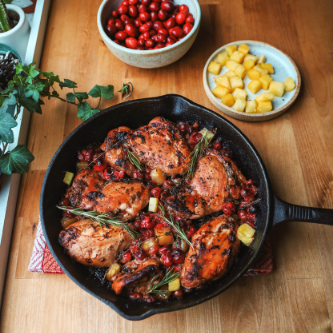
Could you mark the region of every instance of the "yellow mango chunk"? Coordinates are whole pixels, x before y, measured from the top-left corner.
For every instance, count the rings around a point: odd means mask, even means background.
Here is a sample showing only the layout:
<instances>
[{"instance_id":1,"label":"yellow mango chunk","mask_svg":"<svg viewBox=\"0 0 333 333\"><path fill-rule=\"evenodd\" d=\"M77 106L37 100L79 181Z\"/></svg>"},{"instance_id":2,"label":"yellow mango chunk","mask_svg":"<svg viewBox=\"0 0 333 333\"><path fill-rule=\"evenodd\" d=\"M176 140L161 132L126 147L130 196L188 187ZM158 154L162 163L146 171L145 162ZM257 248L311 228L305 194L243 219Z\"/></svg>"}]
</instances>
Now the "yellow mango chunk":
<instances>
[{"instance_id":1,"label":"yellow mango chunk","mask_svg":"<svg viewBox=\"0 0 333 333\"><path fill-rule=\"evenodd\" d=\"M246 105L246 101L242 99L237 99L234 105L233 104L233 109L239 112L244 112Z\"/></svg>"},{"instance_id":2,"label":"yellow mango chunk","mask_svg":"<svg viewBox=\"0 0 333 333\"><path fill-rule=\"evenodd\" d=\"M260 67L267 70L269 74L274 74L275 72L273 67L272 64L268 63L262 63L261 62Z\"/></svg>"},{"instance_id":3,"label":"yellow mango chunk","mask_svg":"<svg viewBox=\"0 0 333 333\"><path fill-rule=\"evenodd\" d=\"M269 86L272 80L274 80L269 76L271 75L266 74L259 78L259 81L262 83L262 87L264 90L268 90L269 88Z\"/></svg>"},{"instance_id":4,"label":"yellow mango chunk","mask_svg":"<svg viewBox=\"0 0 333 333\"><path fill-rule=\"evenodd\" d=\"M265 63L266 61L266 56L263 54L259 56L258 60L258 64Z\"/></svg>"},{"instance_id":5,"label":"yellow mango chunk","mask_svg":"<svg viewBox=\"0 0 333 333\"><path fill-rule=\"evenodd\" d=\"M254 229L249 225L245 223L238 228L237 233L237 238L247 246L249 246L252 242L254 239L255 229Z\"/></svg>"},{"instance_id":6,"label":"yellow mango chunk","mask_svg":"<svg viewBox=\"0 0 333 333\"><path fill-rule=\"evenodd\" d=\"M228 56L231 57L231 56L237 49L237 45L233 44L235 45L230 45L226 47L226 51Z\"/></svg>"},{"instance_id":7,"label":"yellow mango chunk","mask_svg":"<svg viewBox=\"0 0 333 333\"><path fill-rule=\"evenodd\" d=\"M214 79L215 83L219 85L228 89L231 89L230 82L229 83L229 78L226 76L220 76L218 77L214 77Z\"/></svg>"},{"instance_id":8,"label":"yellow mango chunk","mask_svg":"<svg viewBox=\"0 0 333 333\"><path fill-rule=\"evenodd\" d=\"M233 94L234 98L237 99L242 99L246 100L247 95L247 91L243 89L237 88L236 88Z\"/></svg>"},{"instance_id":9,"label":"yellow mango chunk","mask_svg":"<svg viewBox=\"0 0 333 333\"><path fill-rule=\"evenodd\" d=\"M261 73L256 70L253 67L251 70L250 68L247 72L247 76L252 80L259 80L260 76L261 78Z\"/></svg>"},{"instance_id":10,"label":"yellow mango chunk","mask_svg":"<svg viewBox=\"0 0 333 333\"><path fill-rule=\"evenodd\" d=\"M262 87L262 85L260 81L258 80L253 80L247 85L249 86L247 86L250 91L254 94L256 94Z\"/></svg>"},{"instance_id":11,"label":"yellow mango chunk","mask_svg":"<svg viewBox=\"0 0 333 333\"><path fill-rule=\"evenodd\" d=\"M227 106L231 107L235 102L234 98L230 93L222 97L221 101L223 101L221 102Z\"/></svg>"},{"instance_id":12,"label":"yellow mango chunk","mask_svg":"<svg viewBox=\"0 0 333 333\"><path fill-rule=\"evenodd\" d=\"M296 85L294 81L291 77L289 77L284 80L285 91L288 92L289 92L295 89Z\"/></svg>"},{"instance_id":13,"label":"yellow mango chunk","mask_svg":"<svg viewBox=\"0 0 333 333\"><path fill-rule=\"evenodd\" d=\"M262 101L258 102L257 112L259 113L263 113L272 111L273 107L271 101Z\"/></svg>"},{"instance_id":14,"label":"yellow mango chunk","mask_svg":"<svg viewBox=\"0 0 333 333\"><path fill-rule=\"evenodd\" d=\"M168 291L171 292L176 291L180 289L180 280L181 279L177 278L175 280L168 283Z\"/></svg>"},{"instance_id":15,"label":"yellow mango chunk","mask_svg":"<svg viewBox=\"0 0 333 333\"><path fill-rule=\"evenodd\" d=\"M244 78L246 74L246 71L243 65L240 64L240 65L236 67L235 72L236 75L241 78Z\"/></svg>"},{"instance_id":16,"label":"yellow mango chunk","mask_svg":"<svg viewBox=\"0 0 333 333\"><path fill-rule=\"evenodd\" d=\"M254 66L254 69L258 71L259 73L260 71L261 76L266 75L268 72L269 71L263 68L259 65L255 65L257 66Z\"/></svg>"},{"instance_id":17,"label":"yellow mango chunk","mask_svg":"<svg viewBox=\"0 0 333 333\"><path fill-rule=\"evenodd\" d=\"M234 72L237 67L240 64L232 60L228 60L230 61L227 61L225 66L226 66L227 69Z\"/></svg>"},{"instance_id":18,"label":"yellow mango chunk","mask_svg":"<svg viewBox=\"0 0 333 333\"><path fill-rule=\"evenodd\" d=\"M247 44L243 43L239 46L238 51L245 54L246 56L249 52L250 48Z\"/></svg>"},{"instance_id":19,"label":"yellow mango chunk","mask_svg":"<svg viewBox=\"0 0 333 333\"><path fill-rule=\"evenodd\" d=\"M218 54L215 60L215 62L220 63L222 67L223 66L224 66L229 59L229 58L226 52L222 52Z\"/></svg>"},{"instance_id":20,"label":"yellow mango chunk","mask_svg":"<svg viewBox=\"0 0 333 333\"><path fill-rule=\"evenodd\" d=\"M244 61L251 60L253 60L256 64L258 59L255 55L249 54L247 54L244 59Z\"/></svg>"},{"instance_id":21,"label":"yellow mango chunk","mask_svg":"<svg viewBox=\"0 0 333 333\"><path fill-rule=\"evenodd\" d=\"M284 84L281 82L276 81L272 81L270 84L269 88L269 92L273 93L274 95L278 97L282 97L284 93Z\"/></svg>"},{"instance_id":22,"label":"yellow mango chunk","mask_svg":"<svg viewBox=\"0 0 333 333\"><path fill-rule=\"evenodd\" d=\"M255 62L251 59L247 59L249 60L245 60L244 63L244 67L247 72L249 70L255 66Z\"/></svg>"},{"instance_id":23,"label":"yellow mango chunk","mask_svg":"<svg viewBox=\"0 0 333 333\"><path fill-rule=\"evenodd\" d=\"M237 88L243 88L244 86L243 80L239 77L233 77L231 78L230 79L231 90L232 92Z\"/></svg>"},{"instance_id":24,"label":"yellow mango chunk","mask_svg":"<svg viewBox=\"0 0 333 333\"><path fill-rule=\"evenodd\" d=\"M215 87L212 91L213 95L217 97L218 98L222 99L222 97L226 95L230 92L229 89L226 88L218 85L218 86Z\"/></svg>"},{"instance_id":25,"label":"yellow mango chunk","mask_svg":"<svg viewBox=\"0 0 333 333\"><path fill-rule=\"evenodd\" d=\"M256 113L257 109L257 104L256 100L251 100L253 101L247 101L246 106L245 112L248 113Z\"/></svg>"},{"instance_id":26,"label":"yellow mango chunk","mask_svg":"<svg viewBox=\"0 0 333 333\"><path fill-rule=\"evenodd\" d=\"M220 72L222 66L221 65L221 64L214 61L211 61L209 65L208 66L208 71L213 74L216 75L218 75Z\"/></svg>"},{"instance_id":27,"label":"yellow mango chunk","mask_svg":"<svg viewBox=\"0 0 333 333\"><path fill-rule=\"evenodd\" d=\"M229 70L229 71L222 75L223 76L227 76L229 78L237 76L234 72Z\"/></svg>"},{"instance_id":28,"label":"yellow mango chunk","mask_svg":"<svg viewBox=\"0 0 333 333\"><path fill-rule=\"evenodd\" d=\"M264 92L266 93L263 93L256 97L255 99L257 102L264 101L269 101L274 100L275 96L274 94L269 92Z\"/></svg>"},{"instance_id":29,"label":"yellow mango chunk","mask_svg":"<svg viewBox=\"0 0 333 333\"><path fill-rule=\"evenodd\" d=\"M242 63L245 57L245 54L241 52L237 51L236 51L231 55L230 60L232 60L238 62L240 64Z\"/></svg>"}]
</instances>

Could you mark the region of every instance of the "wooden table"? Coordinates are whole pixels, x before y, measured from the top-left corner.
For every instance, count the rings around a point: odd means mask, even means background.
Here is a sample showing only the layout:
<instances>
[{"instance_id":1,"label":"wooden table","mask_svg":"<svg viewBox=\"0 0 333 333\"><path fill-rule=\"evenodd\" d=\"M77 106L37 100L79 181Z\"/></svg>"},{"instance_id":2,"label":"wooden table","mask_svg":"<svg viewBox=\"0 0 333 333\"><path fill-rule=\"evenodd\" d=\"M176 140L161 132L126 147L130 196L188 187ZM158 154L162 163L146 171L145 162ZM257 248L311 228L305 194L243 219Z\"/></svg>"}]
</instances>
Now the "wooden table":
<instances>
[{"instance_id":1,"label":"wooden table","mask_svg":"<svg viewBox=\"0 0 333 333\"><path fill-rule=\"evenodd\" d=\"M96 83L103 85L113 84L118 91L123 82L131 81L135 88L133 98L151 97L169 93L177 93L216 111L210 103L203 90L202 71L207 58L217 48L232 41L251 39L270 43L290 55L298 65L302 76L302 89L299 97L290 111L278 118L264 123L247 123L231 119L252 141L264 160L274 189L281 198L296 204L333 208L333 114L332 107L333 3L325 0L262 1L246 0L201 0L202 22L199 34L192 48L181 60L167 67L153 70L138 69L124 64L111 54L102 41L96 26L96 15L101 0L58 0L52 2L41 64L41 68L78 82L80 91L88 91ZM122 318L105 305L79 288L66 276L31 273L27 270L38 222L39 193L46 169L55 151L67 135L80 123L74 106L53 100L47 101L42 115L34 114L31 121L28 146L35 156L29 171L22 179L11 249L0 327L2 333L99 332L266 332L332 332L333 322L333 227L298 223L286 223L275 228L271 235L274 243L274 272L266 276L241 278L234 286L213 300L187 310L155 316L140 322L131 322ZM120 102L120 93L111 102ZM109 106L110 102L104 102L103 107Z\"/></svg>"}]
</instances>

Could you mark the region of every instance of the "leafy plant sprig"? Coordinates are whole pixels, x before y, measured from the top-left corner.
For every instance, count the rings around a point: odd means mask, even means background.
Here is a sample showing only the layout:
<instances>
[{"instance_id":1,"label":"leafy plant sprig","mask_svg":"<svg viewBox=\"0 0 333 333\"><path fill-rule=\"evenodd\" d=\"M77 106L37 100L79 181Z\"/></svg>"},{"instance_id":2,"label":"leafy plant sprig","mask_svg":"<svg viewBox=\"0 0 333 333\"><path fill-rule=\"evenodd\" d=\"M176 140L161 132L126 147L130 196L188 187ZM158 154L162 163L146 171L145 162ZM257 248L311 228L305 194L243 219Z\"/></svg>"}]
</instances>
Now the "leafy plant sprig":
<instances>
[{"instance_id":1,"label":"leafy plant sprig","mask_svg":"<svg viewBox=\"0 0 333 333\"><path fill-rule=\"evenodd\" d=\"M138 169L141 171L143 171L143 167L137 156L132 152L128 149L130 148L126 148L128 158L131 164L132 164Z\"/></svg>"},{"instance_id":2,"label":"leafy plant sprig","mask_svg":"<svg viewBox=\"0 0 333 333\"><path fill-rule=\"evenodd\" d=\"M101 228L102 228L103 225L111 225L126 230L131 237L132 238L134 239L140 234L132 228L128 223L124 222L117 217L109 217L106 213L100 214L98 212L94 211L85 211L80 208L74 208L66 206L55 206L59 209L63 210L68 211L78 216L82 216L92 220L98 222Z\"/></svg>"},{"instance_id":3,"label":"leafy plant sprig","mask_svg":"<svg viewBox=\"0 0 333 333\"><path fill-rule=\"evenodd\" d=\"M157 276L153 277L151 281L150 280L149 291L148 289L147 293L170 293L170 291L159 290L158 288L162 287L162 286L174 281L175 280L180 276L180 273L175 272L173 268L168 268L164 276L161 281L158 282L153 285L153 283L157 278Z\"/></svg>"}]
</instances>

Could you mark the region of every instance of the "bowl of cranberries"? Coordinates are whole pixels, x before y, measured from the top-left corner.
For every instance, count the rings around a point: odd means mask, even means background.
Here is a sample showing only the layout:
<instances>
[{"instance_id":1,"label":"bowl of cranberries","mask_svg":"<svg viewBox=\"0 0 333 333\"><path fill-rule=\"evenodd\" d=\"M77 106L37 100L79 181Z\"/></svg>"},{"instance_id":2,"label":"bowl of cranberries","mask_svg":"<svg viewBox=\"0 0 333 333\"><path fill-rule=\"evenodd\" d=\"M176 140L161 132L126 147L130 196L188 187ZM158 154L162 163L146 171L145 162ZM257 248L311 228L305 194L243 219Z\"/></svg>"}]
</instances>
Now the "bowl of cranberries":
<instances>
[{"instance_id":1,"label":"bowl of cranberries","mask_svg":"<svg viewBox=\"0 0 333 333\"><path fill-rule=\"evenodd\" d=\"M197 0L104 0L99 9L97 18L98 28L104 42L109 49L117 58L126 63L133 66L143 68L159 68L170 64L181 58L191 47L198 33L201 17L201 12L199 4Z\"/></svg>"}]
</instances>

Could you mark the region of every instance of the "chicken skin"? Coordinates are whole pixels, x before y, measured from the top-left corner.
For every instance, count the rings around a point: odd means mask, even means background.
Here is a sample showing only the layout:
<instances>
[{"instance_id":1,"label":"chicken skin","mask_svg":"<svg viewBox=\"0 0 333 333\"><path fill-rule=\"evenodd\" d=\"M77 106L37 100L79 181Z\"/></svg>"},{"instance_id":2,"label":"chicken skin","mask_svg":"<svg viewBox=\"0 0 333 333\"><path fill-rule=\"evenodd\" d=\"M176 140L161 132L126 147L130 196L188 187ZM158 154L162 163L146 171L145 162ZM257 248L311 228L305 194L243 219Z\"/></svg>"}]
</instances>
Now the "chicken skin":
<instances>
[{"instance_id":1,"label":"chicken skin","mask_svg":"<svg viewBox=\"0 0 333 333\"><path fill-rule=\"evenodd\" d=\"M243 186L246 180L232 160L227 157L223 156L220 152L213 149L208 149L203 157L198 160L197 166L194 175L189 184L184 184L174 191L167 191L163 192L161 199L175 211L180 216L185 218L196 219L209 214L220 211L224 202L230 195L230 189L235 185Z\"/></svg>"},{"instance_id":2,"label":"chicken skin","mask_svg":"<svg viewBox=\"0 0 333 333\"><path fill-rule=\"evenodd\" d=\"M240 249L240 241L236 236L237 228L239 227L232 222L228 222L225 216L220 216L213 219L209 222L203 225L192 237L192 244L194 249L190 248L185 260L180 276L181 286L188 288L195 288L209 281L213 281L219 279L229 271L237 256Z\"/></svg>"},{"instance_id":3,"label":"chicken skin","mask_svg":"<svg viewBox=\"0 0 333 333\"><path fill-rule=\"evenodd\" d=\"M124 289L128 289L132 292L134 291L144 293L148 290L151 279L154 277L158 278L161 274L159 267L160 264L158 258L148 258L140 262L137 260L131 261L124 265L123 272L119 274L113 282L112 287L116 294L121 294Z\"/></svg>"},{"instance_id":4,"label":"chicken skin","mask_svg":"<svg viewBox=\"0 0 333 333\"><path fill-rule=\"evenodd\" d=\"M99 268L105 268L110 266L116 259L121 252L126 250L131 246L132 240L128 233L124 229L106 225L101 227L98 222L94 222L88 219L73 223L65 229L60 232L59 237L59 243L66 249L67 253L71 258L84 265Z\"/></svg>"},{"instance_id":5,"label":"chicken skin","mask_svg":"<svg viewBox=\"0 0 333 333\"><path fill-rule=\"evenodd\" d=\"M132 181L128 183L120 182L105 182L97 171L89 169L84 169L79 172L75 178L71 187L68 189L65 197L69 199L72 206L76 207L80 207L87 210L96 210L99 214L106 213L111 216L117 216L126 221L134 219L138 215L140 211L146 207L149 201L149 189L143 185L143 183L136 181Z\"/></svg>"}]
</instances>

